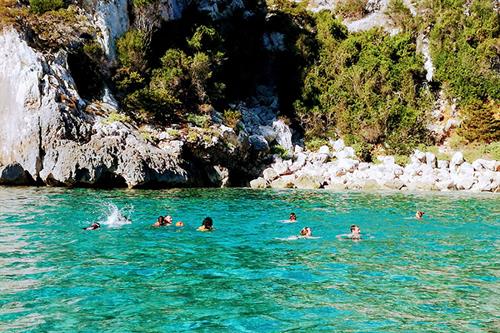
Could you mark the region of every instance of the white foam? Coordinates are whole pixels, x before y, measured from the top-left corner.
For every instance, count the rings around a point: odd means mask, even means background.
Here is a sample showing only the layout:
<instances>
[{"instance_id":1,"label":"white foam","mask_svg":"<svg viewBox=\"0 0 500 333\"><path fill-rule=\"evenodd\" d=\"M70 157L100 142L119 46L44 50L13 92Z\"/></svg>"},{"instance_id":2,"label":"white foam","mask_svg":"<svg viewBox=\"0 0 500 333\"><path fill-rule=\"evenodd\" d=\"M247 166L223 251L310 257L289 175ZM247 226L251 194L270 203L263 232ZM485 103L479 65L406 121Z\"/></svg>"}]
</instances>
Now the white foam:
<instances>
[{"instance_id":1,"label":"white foam","mask_svg":"<svg viewBox=\"0 0 500 333\"><path fill-rule=\"evenodd\" d=\"M125 213L128 215L133 210L129 207L123 209L123 212L115 205L112 203L106 203L105 206L107 210L106 215L102 221L101 224L108 226L110 228L119 228L124 225L133 223L123 214Z\"/></svg>"}]
</instances>

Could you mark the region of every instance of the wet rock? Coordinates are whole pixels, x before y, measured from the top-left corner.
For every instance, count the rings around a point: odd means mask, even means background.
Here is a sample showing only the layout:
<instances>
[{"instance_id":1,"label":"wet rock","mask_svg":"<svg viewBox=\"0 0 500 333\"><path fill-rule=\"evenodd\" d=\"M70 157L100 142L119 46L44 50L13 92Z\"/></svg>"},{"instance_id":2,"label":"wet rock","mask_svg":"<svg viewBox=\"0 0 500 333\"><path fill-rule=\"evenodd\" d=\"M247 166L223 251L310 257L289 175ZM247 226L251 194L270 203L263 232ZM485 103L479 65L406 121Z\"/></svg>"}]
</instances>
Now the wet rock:
<instances>
[{"instance_id":1,"label":"wet rock","mask_svg":"<svg viewBox=\"0 0 500 333\"><path fill-rule=\"evenodd\" d=\"M34 184L33 178L31 176L21 165L17 163L13 163L5 166L0 166L0 185L30 185Z\"/></svg>"},{"instance_id":2,"label":"wet rock","mask_svg":"<svg viewBox=\"0 0 500 333\"><path fill-rule=\"evenodd\" d=\"M397 179L393 179L391 180L385 181L383 184L383 186L389 189L398 190L400 190L404 185L404 184L401 180Z\"/></svg>"}]
</instances>

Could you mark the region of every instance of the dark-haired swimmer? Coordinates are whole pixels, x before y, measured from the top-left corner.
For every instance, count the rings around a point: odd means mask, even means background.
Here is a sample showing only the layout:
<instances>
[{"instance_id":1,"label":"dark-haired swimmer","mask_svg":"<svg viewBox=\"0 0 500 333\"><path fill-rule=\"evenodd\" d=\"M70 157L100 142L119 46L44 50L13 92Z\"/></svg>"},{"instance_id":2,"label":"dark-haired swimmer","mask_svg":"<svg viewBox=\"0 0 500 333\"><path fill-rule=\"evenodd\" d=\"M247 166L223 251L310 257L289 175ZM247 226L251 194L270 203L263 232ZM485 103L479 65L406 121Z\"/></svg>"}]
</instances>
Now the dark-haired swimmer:
<instances>
[{"instance_id":1,"label":"dark-haired swimmer","mask_svg":"<svg viewBox=\"0 0 500 333\"><path fill-rule=\"evenodd\" d=\"M417 211L415 215L416 219L421 220L423 219L423 215L426 213L422 211Z\"/></svg>"},{"instance_id":2,"label":"dark-haired swimmer","mask_svg":"<svg viewBox=\"0 0 500 333\"><path fill-rule=\"evenodd\" d=\"M89 226L85 228L82 229L84 230L95 230L100 228L100 224L96 222L93 223Z\"/></svg>"},{"instance_id":3,"label":"dark-haired swimmer","mask_svg":"<svg viewBox=\"0 0 500 333\"><path fill-rule=\"evenodd\" d=\"M300 235L303 237L307 238L312 236L312 229L309 227L305 227L300 231Z\"/></svg>"},{"instance_id":4,"label":"dark-haired swimmer","mask_svg":"<svg viewBox=\"0 0 500 333\"><path fill-rule=\"evenodd\" d=\"M154 224L151 225L154 227L159 227L163 225L164 223L164 218L163 216L159 216L157 220Z\"/></svg>"},{"instance_id":5,"label":"dark-haired swimmer","mask_svg":"<svg viewBox=\"0 0 500 333\"><path fill-rule=\"evenodd\" d=\"M212 218L208 217L206 217L203 221L201 226L198 228L196 229L199 231L205 232L214 230L213 226L213 222Z\"/></svg>"},{"instance_id":6,"label":"dark-haired swimmer","mask_svg":"<svg viewBox=\"0 0 500 333\"><path fill-rule=\"evenodd\" d=\"M291 214L290 212L289 221L290 222L296 222L297 220L296 214L292 212Z\"/></svg>"},{"instance_id":7,"label":"dark-haired swimmer","mask_svg":"<svg viewBox=\"0 0 500 333\"><path fill-rule=\"evenodd\" d=\"M360 240L361 238L361 231L359 227L359 226L353 224L352 226L351 224L350 231L352 231L348 234L337 235L338 240L339 239L343 239Z\"/></svg>"}]
</instances>

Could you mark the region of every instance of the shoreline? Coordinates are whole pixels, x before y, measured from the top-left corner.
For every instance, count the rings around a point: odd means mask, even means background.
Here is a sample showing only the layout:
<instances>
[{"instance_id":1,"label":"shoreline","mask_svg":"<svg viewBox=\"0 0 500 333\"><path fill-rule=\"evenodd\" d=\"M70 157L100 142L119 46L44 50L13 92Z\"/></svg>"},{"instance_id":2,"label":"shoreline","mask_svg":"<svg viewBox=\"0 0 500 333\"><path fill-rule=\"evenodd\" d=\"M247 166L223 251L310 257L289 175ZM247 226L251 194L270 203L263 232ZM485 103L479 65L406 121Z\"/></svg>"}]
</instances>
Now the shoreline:
<instances>
[{"instance_id":1,"label":"shoreline","mask_svg":"<svg viewBox=\"0 0 500 333\"><path fill-rule=\"evenodd\" d=\"M405 165L397 164L394 156L377 156L377 162L363 162L356 157L354 149L345 145L343 140L339 139L321 147L316 152L304 151L300 146L295 146L293 154L287 159L275 157L275 162L262 172L261 176L249 182L252 188L294 188L317 189L322 188L336 190L367 190L388 189L402 191L422 190L427 191L439 191L500 192L500 161L479 159L468 163L461 152L456 152L450 160L438 160L434 153L415 150L410 157L410 162Z\"/></svg>"}]
</instances>

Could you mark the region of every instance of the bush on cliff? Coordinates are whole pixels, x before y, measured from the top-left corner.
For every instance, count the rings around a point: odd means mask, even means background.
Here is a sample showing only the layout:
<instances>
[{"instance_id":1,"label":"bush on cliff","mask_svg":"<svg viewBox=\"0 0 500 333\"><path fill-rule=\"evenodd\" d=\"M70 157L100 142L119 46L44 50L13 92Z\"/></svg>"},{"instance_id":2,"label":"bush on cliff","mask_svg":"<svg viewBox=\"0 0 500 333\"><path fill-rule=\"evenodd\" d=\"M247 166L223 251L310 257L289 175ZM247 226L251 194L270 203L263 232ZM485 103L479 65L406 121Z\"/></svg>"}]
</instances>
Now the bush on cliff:
<instances>
[{"instance_id":1,"label":"bush on cliff","mask_svg":"<svg viewBox=\"0 0 500 333\"><path fill-rule=\"evenodd\" d=\"M50 11L56 10L61 8L64 7L64 1L62 0L29 0L31 11L37 14L41 14Z\"/></svg>"},{"instance_id":2,"label":"bush on cliff","mask_svg":"<svg viewBox=\"0 0 500 333\"><path fill-rule=\"evenodd\" d=\"M435 1L428 2L427 12L431 13L429 19L432 27L430 32L431 48L432 56L436 70L435 79L441 83L449 95L456 98L463 118L463 125L459 133L470 141L480 141L491 142L500 140L500 24L499 14L493 7L493 1L477 1L467 2L463 0L447 1Z\"/></svg>"},{"instance_id":3,"label":"bush on cliff","mask_svg":"<svg viewBox=\"0 0 500 333\"><path fill-rule=\"evenodd\" d=\"M397 153L407 153L418 143L428 139L425 127L427 120L425 110L429 109L432 99L427 88L423 83L425 76L422 59L416 52L416 39L410 34L404 33L391 36L379 30L372 30L355 34L348 34L346 28L328 12L322 12L317 15L317 36L320 47L318 60L311 66L305 68L305 77L301 95L295 104L297 113L300 117L309 137L325 137L339 135L347 137L351 144L361 143L370 145L385 144L390 151Z\"/></svg>"},{"instance_id":4,"label":"bush on cliff","mask_svg":"<svg viewBox=\"0 0 500 333\"><path fill-rule=\"evenodd\" d=\"M125 110L140 121L158 121L163 122L180 121L186 121L186 116L201 105L211 103L220 96L224 88L223 84L214 80L214 72L222 61L223 53L215 49L219 37L214 29L204 26L199 26L195 31L192 37L186 40L184 50L177 48L169 48L161 58L159 67L151 69L148 65L144 36L140 31L130 31L117 42L120 66L115 77L115 82L120 90Z\"/></svg>"}]
</instances>

